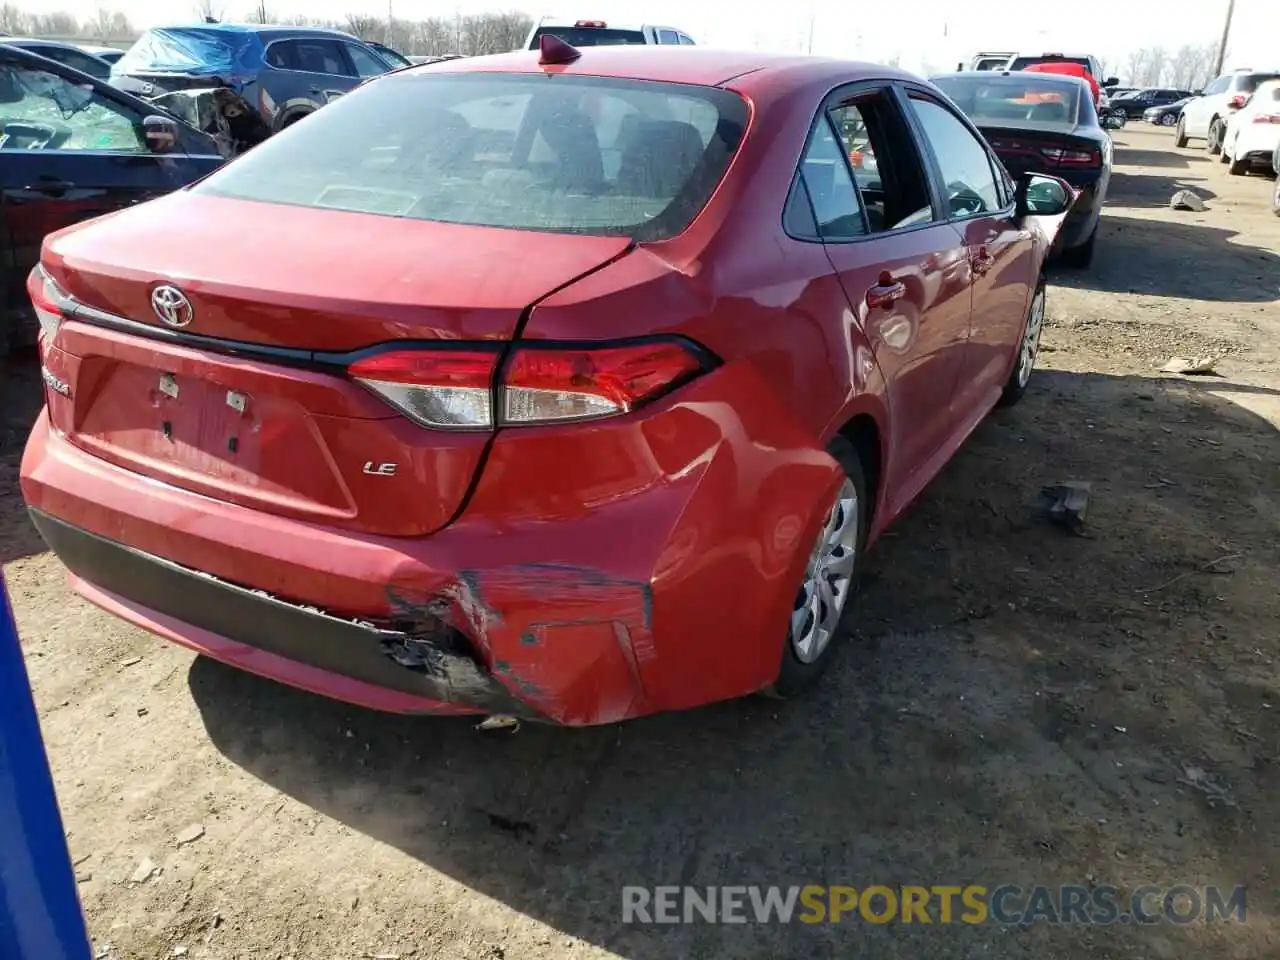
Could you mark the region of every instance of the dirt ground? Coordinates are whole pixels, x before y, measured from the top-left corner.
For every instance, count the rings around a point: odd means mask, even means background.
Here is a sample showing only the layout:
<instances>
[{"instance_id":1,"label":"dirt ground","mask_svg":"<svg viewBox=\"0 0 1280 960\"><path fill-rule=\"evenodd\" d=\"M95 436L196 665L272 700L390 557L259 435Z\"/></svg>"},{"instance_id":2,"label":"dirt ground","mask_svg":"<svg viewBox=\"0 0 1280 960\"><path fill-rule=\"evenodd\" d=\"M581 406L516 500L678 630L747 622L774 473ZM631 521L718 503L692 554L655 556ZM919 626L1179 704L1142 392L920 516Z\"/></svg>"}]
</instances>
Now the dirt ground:
<instances>
[{"instance_id":1,"label":"dirt ground","mask_svg":"<svg viewBox=\"0 0 1280 960\"><path fill-rule=\"evenodd\" d=\"M815 696L787 704L754 699L597 730L524 729L514 736L479 735L469 721L405 719L351 709L206 662L102 614L67 592L63 570L29 527L17 491L14 443L0 461L0 555L16 609L95 948L107 958L267 958L741 958L814 957L1255 958L1280 956L1275 880L1280 818L1280 220L1270 215L1268 178L1234 178L1199 151L1174 151L1169 134L1136 125L1117 134L1119 166L1094 268L1054 277L1042 365L1022 406L993 415L869 558L856 636ZM1248 885L1246 924L1071 926L735 925L623 926L622 884L1004 884ZM1074 537L1042 520L1034 503L1043 484L1068 478L1093 482L1086 536ZM1156 372L1170 356L1223 352L1216 377L1185 378ZM35 415L36 372L15 370L8 407ZM1166 201L1183 184L1209 198L1206 213L1171 212ZM146 858L162 871L141 883L130 880ZM204 835L179 847L178 836L198 824Z\"/></svg>"}]
</instances>

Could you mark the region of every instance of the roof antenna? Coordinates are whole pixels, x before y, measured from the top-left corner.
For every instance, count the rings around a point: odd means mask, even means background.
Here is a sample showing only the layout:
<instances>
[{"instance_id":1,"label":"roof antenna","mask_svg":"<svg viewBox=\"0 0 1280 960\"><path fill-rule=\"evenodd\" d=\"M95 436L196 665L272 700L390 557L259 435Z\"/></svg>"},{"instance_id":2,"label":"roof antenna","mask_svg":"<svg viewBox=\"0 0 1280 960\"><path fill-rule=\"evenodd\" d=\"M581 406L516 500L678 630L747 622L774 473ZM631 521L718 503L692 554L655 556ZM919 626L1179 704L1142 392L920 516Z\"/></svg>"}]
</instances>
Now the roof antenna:
<instances>
[{"instance_id":1,"label":"roof antenna","mask_svg":"<svg viewBox=\"0 0 1280 960\"><path fill-rule=\"evenodd\" d=\"M539 39L540 56L539 65L559 65L572 63L581 57L581 51L562 39L550 33L544 33Z\"/></svg>"}]
</instances>

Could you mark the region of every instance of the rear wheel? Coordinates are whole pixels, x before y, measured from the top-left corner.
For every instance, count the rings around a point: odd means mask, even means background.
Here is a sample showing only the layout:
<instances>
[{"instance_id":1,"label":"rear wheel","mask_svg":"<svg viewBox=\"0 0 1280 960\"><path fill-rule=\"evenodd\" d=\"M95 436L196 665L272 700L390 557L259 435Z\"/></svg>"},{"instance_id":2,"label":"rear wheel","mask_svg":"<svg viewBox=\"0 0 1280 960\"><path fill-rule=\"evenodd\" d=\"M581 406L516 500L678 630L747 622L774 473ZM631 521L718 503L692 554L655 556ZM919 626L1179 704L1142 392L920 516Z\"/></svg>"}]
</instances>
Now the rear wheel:
<instances>
[{"instance_id":1,"label":"rear wheel","mask_svg":"<svg viewBox=\"0 0 1280 960\"><path fill-rule=\"evenodd\" d=\"M1220 118L1215 117L1211 122L1209 128L1206 146L1207 152L1211 155L1217 155L1221 154L1223 146L1223 139L1225 131L1225 126Z\"/></svg>"},{"instance_id":2,"label":"rear wheel","mask_svg":"<svg viewBox=\"0 0 1280 960\"><path fill-rule=\"evenodd\" d=\"M773 697L789 698L812 686L828 668L845 631L842 623L850 597L854 590L856 569L865 545L870 516L870 501L867 495L865 473L859 454L852 444L842 437L837 437L829 451L845 471L845 479L827 510L826 519L812 548L796 597L777 679L766 692Z\"/></svg>"},{"instance_id":3,"label":"rear wheel","mask_svg":"<svg viewBox=\"0 0 1280 960\"><path fill-rule=\"evenodd\" d=\"M1243 176L1249 173L1251 165L1247 157L1239 157L1233 155L1230 160L1229 173L1236 176ZM1235 148L1238 149L1238 143Z\"/></svg>"},{"instance_id":4,"label":"rear wheel","mask_svg":"<svg viewBox=\"0 0 1280 960\"><path fill-rule=\"evenodd\" d=\"M1030 304L1014 367L1004 388L999 402L1000 406L1011 406L1017 403L1025 393L1037 359L1045 316L1046 292L1044 281L1042 278L1038 283Z\"/></svg>"},{"instance_id":5,"label":"rear wheel","mask_svg":"<svg viewBox=\"0 0 1280 960\"><path fill-rule=\"evenodd\" d=\"M1185 129L1185 119L1180 116L1177 120L1177 127L1175 137L1175 146L1178 148L1185 148L1188 142L1188 138Z\"/></svg>"},{"instance_id":6,"label":"rear wheel","mask_svg":"<svg viewBox=\"0 0 1280 960\"><path fill-rule=\"evenodd\" d=\"M1280 217L1280 174L1278 174L1273 188L1272 205L1272 212L1278 217Z\"/></svg>"},{"instance_id":7,"label":"rear wheel","mask_svg":"<svg viewBox=\"0 0 1280 960\"><path fill-rule=\"evenodd\" d=\"M1178 119L1172 114L1164 114L1160 120L1160 124L1164 126L1173 126L1178 123Z\"/></svg>"}]
</instances>

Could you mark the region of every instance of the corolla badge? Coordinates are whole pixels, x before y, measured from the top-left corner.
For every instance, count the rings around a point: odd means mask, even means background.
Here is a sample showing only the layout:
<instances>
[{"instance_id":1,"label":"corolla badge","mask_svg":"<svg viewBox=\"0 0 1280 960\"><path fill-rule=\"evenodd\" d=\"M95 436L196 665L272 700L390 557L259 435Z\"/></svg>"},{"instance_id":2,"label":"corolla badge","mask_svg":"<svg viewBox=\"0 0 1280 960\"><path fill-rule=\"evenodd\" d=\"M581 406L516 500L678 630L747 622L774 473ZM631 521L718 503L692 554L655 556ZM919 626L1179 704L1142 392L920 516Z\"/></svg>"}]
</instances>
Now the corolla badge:
<instances>
[{"instance_id":1,"label":"corolla badge","mask_svg":"<svg viewBox=\"0 0 1280 960\"><path fill-rule=\"evenodd\" d=\"M151 305L158 318L167 325L175 327L184 327L191 323L193 316L193 309L191 303L183 292L174 286L165 284L156 287L151 293Z\"/></svg>"}]
</instances>

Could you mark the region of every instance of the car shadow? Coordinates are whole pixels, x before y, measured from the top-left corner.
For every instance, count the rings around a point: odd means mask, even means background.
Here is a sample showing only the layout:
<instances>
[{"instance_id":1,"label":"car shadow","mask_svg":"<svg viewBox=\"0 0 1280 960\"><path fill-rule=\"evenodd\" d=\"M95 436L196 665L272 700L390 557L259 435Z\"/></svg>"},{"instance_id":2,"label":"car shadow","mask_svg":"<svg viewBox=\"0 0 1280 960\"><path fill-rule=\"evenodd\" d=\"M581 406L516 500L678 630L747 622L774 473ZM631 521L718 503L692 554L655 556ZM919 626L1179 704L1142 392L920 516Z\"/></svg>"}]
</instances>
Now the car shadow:
<instances>
[{"instance_id":1,"label":"car shadow","mask_svg":"<svg viewBox=\"0 0 1280 960\"><path fill-rule=\"evenodd\" d=\"M1133 166L1184 169L1190 169L1192 166L1207 162L1209 158L1205 155L1193 153L1143 149L1125 146L1122 140L1116 140L1113 162L1115 166Z\"/></svg>"},{"instance_id":2,"label":"car shadow","mask_svg":"<svg viewBox=\"0 0 1280 960\"><path fill-rule=\"evenodd\" d=\"M1106 200L1108 207L1152 208L1168 207L1173 194L1183 189L1191 189L1208 202L1217 198L1217 193L1204 185L1208 181L1202 177L1187 176L1175 177L1152 174L1139 174L1116 170L1112 174Z\"/></svg>"},{"instance_id":3,"label":"car shadow","mask_svg":"<svg viewBox=\"0 0 1280 960\"><path fill-rule=\"evenodd\" d=\"M45 552L47 548L30 522L19 487L19 468L26 439L43 405L43 391L38 360L28 351L0 360L0 397L3 401L3 418L0 422L0 564Z\"/></svg>"},{"instance_id":4,"label":"car shadow","mask_svg":"<svg viewBox=\"0 0 1280 960\"><path fill-rule=\"evenodd\" d=\"M1097 251L1089 269L1073 270L1057 266L1051 267L1054 282L1067 287L1122 293L1137 293L1200 301L1255 303L1269 303L1280 299L1280 255L1265 248L1236 242L1237 231L1191 222L1174 222L1108 213L1102 217ZM1187 212L1189 221L1197 215Z\"/></svg>"},{"instance_id":5,"label":"car shadow","mask_svg":"<svg viewBox=\"0 0 1280 960\"><path fill-rule=\"evenodd\" d=\"M1280 694L1275 681L1251 675L1235 647L1205 647L1214 593L1228 589L1207 563L1230 552L1241 570L1277 563L1278 517L1227 509L1195 478L1208 478L1236 503L1273 496L1280 432L1255 414L1175 380L1042 371L1021 406L992 415L867 559L851 641L816 691L789 703L750 699L608 727L572 730L527 726L514 735L475 733L470 720L390 717L325 700L198 658L188 682L210 738L227 759L308 806L523 914L632 960L707 957L1097 956L1094 934L1086 924L1010 929L990 924L947 930L916 924L622 924L622 886L738 884L897 884L1106 883L1146 875L1167 883L1264 882L1274 854L1256 839L1247 807L1280 802L1280 786L1229 727L1239 723L1265 740L1279 729L1264 708ZM1042 485L1067 478L1095 481L1085 536L1073 536L1049 522L1038 499ZM1109 956L1152 956L1152 938L1167 939L1160 957L1194 953L1191 927L1107 927ZM1240 803L1213 807L1178 781L1187 758L1206 757ZM1221 691L1238 682L1258 688L1247 702ZM1266 624L1273 590L1246 613Z\"/></svg>"}]
</instances>

